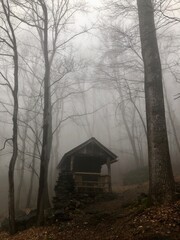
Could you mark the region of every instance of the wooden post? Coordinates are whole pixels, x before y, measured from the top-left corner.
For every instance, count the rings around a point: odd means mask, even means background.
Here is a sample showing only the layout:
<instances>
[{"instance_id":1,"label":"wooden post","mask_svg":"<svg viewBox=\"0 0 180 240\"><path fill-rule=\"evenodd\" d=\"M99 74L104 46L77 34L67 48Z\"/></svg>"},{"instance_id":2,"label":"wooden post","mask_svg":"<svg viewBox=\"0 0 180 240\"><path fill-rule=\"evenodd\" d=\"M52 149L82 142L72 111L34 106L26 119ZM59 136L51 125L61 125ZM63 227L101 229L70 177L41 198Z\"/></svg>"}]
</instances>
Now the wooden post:
<instances>
[{"instance_id":1,"label":"wooden post","mask_svg":"<svg viewBox=\"0 0 180 240\"><path fill-rule=\"evenodd\" d=\"M70 167L70 171L73 172L74 164L74 156L71 156Z\"/></svg>"},{"instance_id":2,"label":"wooden post","mask_svg":"<svg viewBox=\"0 0 180 240\"><path fill-rule=\"evenodd\" d=\"M107 161L108 174L109 178L108 185L108 191L111 192L112 192L111 178L111 167L110 158L108 158Z\"/></svg>"}]
</instances>

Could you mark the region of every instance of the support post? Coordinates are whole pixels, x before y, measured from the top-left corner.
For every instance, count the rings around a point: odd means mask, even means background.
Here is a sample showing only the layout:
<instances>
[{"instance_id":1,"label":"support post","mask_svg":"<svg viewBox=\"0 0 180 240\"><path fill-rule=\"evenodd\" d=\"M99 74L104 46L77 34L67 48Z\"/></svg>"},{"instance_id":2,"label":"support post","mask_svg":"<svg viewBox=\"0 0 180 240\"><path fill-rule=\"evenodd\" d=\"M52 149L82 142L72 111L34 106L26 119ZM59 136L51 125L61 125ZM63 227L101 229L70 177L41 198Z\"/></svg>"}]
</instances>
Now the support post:
<instances>
[{"instance_id":1,"label":"support post","mask_svg":"<svg viewBox=\"0 0 180 240\"><path fill-rule=\"evenodd\" d=\"M74 164L74 156L71 156L70 167L70 171L73 172Z\"/></svg>"},{"instance_id":2,"label":"support post","mask_svg":"<svg viewBox=\"0 0 180 240\"><path fill-rule=\"evenodd\" d=\"M108 191L111 192L112 192L112 188L111 179L111 167L110 158L108 158L107 161L108 174L109 178L108 185Z\"/></svg>"}]
</instances>

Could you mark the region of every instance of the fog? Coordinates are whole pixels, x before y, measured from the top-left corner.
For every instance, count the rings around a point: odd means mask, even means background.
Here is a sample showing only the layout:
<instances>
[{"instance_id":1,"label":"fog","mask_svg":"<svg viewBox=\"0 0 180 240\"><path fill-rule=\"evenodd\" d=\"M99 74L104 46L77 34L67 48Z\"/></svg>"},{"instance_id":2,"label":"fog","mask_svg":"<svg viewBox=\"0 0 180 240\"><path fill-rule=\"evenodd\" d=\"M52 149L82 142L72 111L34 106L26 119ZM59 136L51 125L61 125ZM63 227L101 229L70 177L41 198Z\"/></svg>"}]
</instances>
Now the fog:
<instances>
[{"instance_id":1,"label":"fog","mask_svg":"<svg viewBox=\"0 0 180 240\"><path fill-rule=\"evenodd\" d=\"M113 15L110 8L106 8L105 3L95 0L87 1L84 11L78 11L67 26L63 29L59 40L60 44L75 35L71 41L59 48L54 60L51 75L53 84L51 88L53 111L53 139L50 164L49 165L49 178L48 183L51 200L54 193L54 188L58 173L57 166L64 154L93 136L105 146L118 156L118 162L112 164L112 182L114 188L123 185L123 176L131 170L144 167L148 165L146 133L146 121L143 76L143 64L141 56L140 43L137 22L137 13L133 11L125 17ZM42 85L43 71L43 59L40 44L36 30L23 23L16 29L17 37L20 69L19 74L19 122L18 145L19 151L15 169L15 191L17 200L17 190L19 185L21 171L24 171L20 200L20 209L26 208L27 199L32 171L35 171L30 208L36 208L40 163L40 158L42 134L43 89ZM177 133L178 142L180 138L180 125L179 94L180 90L179 79L179 54L180 44L178 30L180 24L160 24L160 14L156 19L159 23L158 38L163 70L164 84L166 91L166 115L171 159L175 176L180 172L180 154L175 137ZM8 167L12 152L12 144L11 139L4 144L6 140L12 138L12 122L13 100L11 92L4 83L1 77L0 100L0 143L1 147L0 158L0 192L1 196L0 205L0 219L8 214ZM2 55L0 62L1 73L9 78L13 86L13 69L12 62ZM38 135L35 162L32 167L33 149ZM0 51L8 53L4 47L2 42ZM18 26L18 20L14 19L14 26ZM172 125L172 119L176 132ZM17 7L16 12L20 11ZM167 101L170 107L167 106Z\"/></svg>"}]
</instances>

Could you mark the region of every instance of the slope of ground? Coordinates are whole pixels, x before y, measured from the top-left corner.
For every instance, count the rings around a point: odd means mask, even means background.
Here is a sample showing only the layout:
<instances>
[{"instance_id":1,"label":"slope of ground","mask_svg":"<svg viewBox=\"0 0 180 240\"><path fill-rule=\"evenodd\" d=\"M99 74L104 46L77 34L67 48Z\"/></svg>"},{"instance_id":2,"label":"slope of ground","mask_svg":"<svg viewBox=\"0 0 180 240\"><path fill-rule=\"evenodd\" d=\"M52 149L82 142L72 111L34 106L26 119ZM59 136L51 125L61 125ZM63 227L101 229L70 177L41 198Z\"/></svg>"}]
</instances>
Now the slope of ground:
<instances>
[{"instance_id":1,"label":"slope of ground","mask_svg":"<svg viewBox=\"0 0 180 240\"><path fill-rule=\"evenodd\" d=\"M180 202L179 200L172 204L167 206L147 208L145 206L146 199L144 194L142 197L137 198L136 194L139 190L139 187L133 187L130 189L125 189L118 195L116 199L95 203L90 205L82 210L76 209L74 213L71 221L63 222L58 222L50 226L38 228L34 227L18 233L14 236L10 236L5 232L0 232L0 240L42 240L102 240L117 240L115 239L124 240L180 240ZM136 196L136 201L125 207L126 198L132 198Z\"/></svg>"}]
</instances>

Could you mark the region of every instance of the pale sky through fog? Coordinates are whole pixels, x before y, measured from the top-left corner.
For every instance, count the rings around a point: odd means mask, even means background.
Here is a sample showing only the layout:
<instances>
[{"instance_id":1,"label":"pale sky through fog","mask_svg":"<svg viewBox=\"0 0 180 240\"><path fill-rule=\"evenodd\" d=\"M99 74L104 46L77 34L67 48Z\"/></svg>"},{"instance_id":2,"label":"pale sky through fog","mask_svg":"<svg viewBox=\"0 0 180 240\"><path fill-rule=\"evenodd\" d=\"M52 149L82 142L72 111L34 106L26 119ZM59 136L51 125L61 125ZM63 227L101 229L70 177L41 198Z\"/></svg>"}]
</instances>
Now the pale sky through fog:
<instances>
[{"instance_id":1,"label":"pale sky through fog","mask_svg":"<svg viewBox=\"0 0 180 240\"><path fill-rule=\"evenodd\" d=\"M87 7L88 11L86 12L82 12L76 15L75 20L75 24L79 30L80 31L85 28L90 29L87 34L83 34L77 37L74 41L74 46L77 46L78 52L82 58L94 58L95 53L98 43L99 45L99 40L97 36L97 27L98 21L100 17L100 10L97 8L100 8L102 1L103 0L86 0Z\"/></svg>"}]
</instances>

